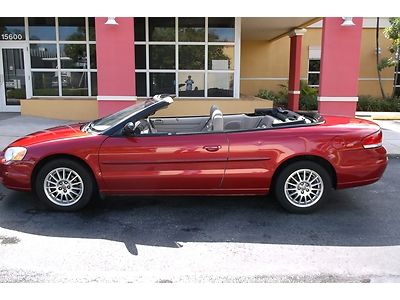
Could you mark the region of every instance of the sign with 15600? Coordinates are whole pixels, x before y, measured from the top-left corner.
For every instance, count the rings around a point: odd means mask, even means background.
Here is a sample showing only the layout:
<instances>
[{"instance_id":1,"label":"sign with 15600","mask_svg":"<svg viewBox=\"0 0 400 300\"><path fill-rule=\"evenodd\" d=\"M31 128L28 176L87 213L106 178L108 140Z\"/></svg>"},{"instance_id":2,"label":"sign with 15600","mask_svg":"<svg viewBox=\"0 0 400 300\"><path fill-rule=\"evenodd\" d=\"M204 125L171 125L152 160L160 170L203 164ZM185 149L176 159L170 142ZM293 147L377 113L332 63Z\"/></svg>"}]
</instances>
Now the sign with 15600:
<instances>
[{"instance_id":1,"label":"sign with 15600","mask_svg":"<svg viewBox=\"0 0 400 300\"><path fill-rule=\"evenodd\" d=\"M3 33L0 35L0 39L3 40L22 40L24 38L23 35L24 34L18 33Z\"/></svg>"}]
</instances>

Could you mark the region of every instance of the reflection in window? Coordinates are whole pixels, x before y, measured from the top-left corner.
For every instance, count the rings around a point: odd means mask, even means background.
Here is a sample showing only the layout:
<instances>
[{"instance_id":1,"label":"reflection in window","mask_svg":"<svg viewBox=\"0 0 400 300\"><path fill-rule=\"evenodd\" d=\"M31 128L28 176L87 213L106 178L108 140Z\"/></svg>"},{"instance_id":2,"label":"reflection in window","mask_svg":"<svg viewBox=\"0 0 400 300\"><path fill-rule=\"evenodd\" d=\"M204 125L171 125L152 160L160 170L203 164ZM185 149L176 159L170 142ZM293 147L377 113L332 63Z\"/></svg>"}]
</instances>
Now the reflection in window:
<instances>
[{"instance_id":1,"label":"reflection in window","mask_svg":"<svg viewBox=\"0 0 400 300\"><path fill-rule=\"evenodd\" d=\"M308 85L313 86L318 86L319 84L319 73L309 73L308 76Z\"/></svg>"},{"instance_id":2,"label":"reflection in window","mask_svg":"<svg viewBox=\"0 0 400 300\"><path fill-rule=\"evenodd\" d=\"M88 96L88 88L87 81L88 83L87 76L88 72L61 72L62 91L62 95L65 96Z\"/></svg>"},{"instance_id":3,"label":"reflection in window","mask_svg":"<svg viewBox=\"0 0 400 300\"><path fill-rule=\"evenodd\" d=\"M209 45L208 48L208 69L211 70L234 70L234 46L215 46Z\"/></svg>"},{"instance_id":4,"label":"reflection in window","mask_svg":"<svg viewBox=\"0 0 400 300\"><path fill-rule=\"evenodd\" d=\"M56 39L55 18L45 18L41 17L37 18L36 17L34 18L30 18L28 19L29 27L29 39L32 40L38 40L55 41Z\"/></svg>"},{"instance_id":5,"label":"reflection in window","mask_svg":"<svg viewBox=\"0 0 400 300\"><path fill-rule=\"evenodd\" d=\"M309 62L309 71L318 71L319 73L320 69L320 60L318 59L310 59Z\"/></svg>"},{"instance_id":6,"label":"reflection in window","mask_svg":"<svg viewBox=\"0 0 400 300\"><path fill-rule=\"evenodd\" d=\"M208 73L208 96L211 97L233 97L233 74L231 73Z\"/></svg>"},{"instance_id":7,"label":"reflection in window","mask_svg":"<svg viewBox=\"0 0 400 300\"><path fill-rule=\"evenodd\" d=\"M205 81L203 72L198 73L196 72L179 72L178 81L179 97L204 97L204 87L205 89L204 81Z\"/></svg>"},{"instance_id":8,"label":"reflection in window","mask_svg":"<svg viewBox=\"0 0 400 300\"><path fill-rule=\"evenodd\" d=\"M146 69L146 46L144 45L135 45L135 68L138 69Z\"/></svg>"},{"instance_id":9,"label":"reflection in window","mask_svg":"<svg viewBox=\"0 0 400 300\"><path fill-rule=\"evenodd\" d=\"M209 42L234 42L235 40L235 18L209 18L208 21L208 38Z\"/></svg>"},{"instance_id":10,"label":"reflection in window","mask_svg":"<svg viewBox=\"0 0 400 300\"><path fill-rule=\"evenodd\" d=\"M96 40L95 25L95 18L91 17L93 18L88 18L89 35L89 39L90 41L94 41Z\"/></svg>"},{"instance_id":11,"label":"reflection in window","mask_svg":"<svg viewBox=\"0 0 400 300\"><path fill-rule=\"evenodd\" d=\"M31 63L31 67L34 68L46 68L53 69L57 68L57 51L56 44L30 44Z\"/></svg>"},{"instance_id":12,"label":"reflection in window","mask_svg":"<svg viewBox=\"0 0 400 300\"><path fill-rule=\"evenodd\" d=\"M150 73L150 96L153 96L157 94L161 94L165 93L170 94L174 94L175 92L175 73Z\"/></svg>"},{"instance_id":13,"label":"reflection in window","mask_svg":"<svg viewBox=\"0 0 400 300\"><path fill-rule=\"evenodd\" d=\"M175 18L168 18L162 17L160 18L149 18L149 40L152 41L175 41Z\"/></svg>"},{"instance_id":14,"label":"reflection in window","mask_svg":"<svg viewBox=\"0 0 400 300\"><path fill-rule=\"evenodd\" d=\"M204 42L205 38L205 19L203 18L179 18L178 25L179 23L179 41L190 42Z\"/></svg>"},{"instance_id":15,"label":"reflection in window","mask_svg":"<svg viewBox=\"0 0 400 300\"><path fill-rule=\"evenodd\" d=\"M60 44L60 52L61 68L71 68L82 69L87 67L86 46L87 45L81 44Z\"/></svg>"},{"instance_id":16,"label":"reflection in window","mask_svg":"<svg viewBox=\"0 0 400 300\"><path fill-rule=\"evenodd\" d=\"M59 37L61 41L82 41L86 40L85 19L86 18L79 18L75 17L73 18L60 18L58 19L59 25Z\"/></svg>"},{"instance_id":17,"label":"reflection in window","mask_svg":"<svg viewBox=\"0 0 400 300\"><path fill-rule=\"evenodd\" d=\"M146 73L144 73L136 72L135 77L136 75L136 92L137 96L146 96L147 92L146 85Z\"/></svg>"},{"instance_id":18,"label":"reflection in window","mask_svg":"<svg viewBox=\"0 0 400 300\"><path fill-rule=\"evenodd\" d=\"M97 72L91 72L91 94L92 96L96 96L98 95L97 86Z\"/></svg>"},{"instance_id":19,"label":"reflection in window","mask_svg":"<svg viewBox=\"0 0 400 300\"><path fill-rule=\"evenodd\" d=\"M320 59L309 59L308 76L308 85L317 87L319 86L320 68Z\"/></svg>"},{"instance_id":20,"label":"reflection in window","mask_svg":"<svg viewBox=\"0 0 400 300\"><path fill-rule=\"evenodd\" d=\"M89 44L90 54L90 67L91 69L95 69L97 68L96 51L96 46L95 44L91 44L90 46Z\"/></svg>"},{"instance_id":21,"label":"reflection in window","mask_svg":"<svg viewBox=\"0 0 400 300\"><path fill-rule=\"evenodd\" d=\"M0 40L25 40L25 33L24 18L19 17L17 18L0 18Z\"/></svg>"},{"instance_id":22,"label":"reflection in window","mask_svg":"<svg viewBox=\"0 0 400 300\"><path fill-rule=\"evenodd\" d=\"M137 41L145 41L145 18L141 17L140 18L136 17L138 18L134 18L134 40Z\"/></svg>"},{"instance_id":23,"label":"reflection in window","mask_svg":"<svg viewBox=\"0 0 400 300\"><path fill-rule=\"evenodd\" d=\"M32 82L33 96L59 96L58 83L58 79L57 72L32 72Z\"/></svg>"},{"instance_id":24,"label":"reflection in window","mask_svg":"<svg viewBox=\"0 0 400 300\"><path fill-rule=\"evenodd\" d=\"M175 69L175 46L169 45L151 45L149 47L150 69Z\"/></svg>"},{"instance_id":25,"label":"reflection in window","mask_svg":"<svg viewBox=\"0 0 400 300\"><path fill-rule=\"evenodd\" d=\"M191 70L204 70L205 51L205 47L201 45L202 46L194 45L187 45L183 46L179 46L179 69L186 70L190 69Z\"/></svg>"}]
</instances>

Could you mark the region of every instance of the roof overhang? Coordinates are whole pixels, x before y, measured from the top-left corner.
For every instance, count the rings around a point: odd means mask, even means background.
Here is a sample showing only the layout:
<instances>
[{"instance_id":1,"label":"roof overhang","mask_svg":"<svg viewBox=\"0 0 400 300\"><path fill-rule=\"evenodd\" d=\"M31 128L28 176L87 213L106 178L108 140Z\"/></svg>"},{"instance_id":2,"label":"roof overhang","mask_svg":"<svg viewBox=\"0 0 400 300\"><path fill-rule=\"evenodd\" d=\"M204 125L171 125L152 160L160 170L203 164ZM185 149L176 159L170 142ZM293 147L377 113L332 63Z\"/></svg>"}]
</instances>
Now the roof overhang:
<instances>
[{"instance_id":1,"label":"roof overhang","mask_svg":"<svg viewBox=\"0 0 400 300\"><path fill-rule=\"evenodd\" d=\"M241 34L242 40L250 40L273 41L281 38L288 35L291 31L297 28L304 28L312 24L321 20L321 17L241 17Z\"/></svg>"}]
</instances>

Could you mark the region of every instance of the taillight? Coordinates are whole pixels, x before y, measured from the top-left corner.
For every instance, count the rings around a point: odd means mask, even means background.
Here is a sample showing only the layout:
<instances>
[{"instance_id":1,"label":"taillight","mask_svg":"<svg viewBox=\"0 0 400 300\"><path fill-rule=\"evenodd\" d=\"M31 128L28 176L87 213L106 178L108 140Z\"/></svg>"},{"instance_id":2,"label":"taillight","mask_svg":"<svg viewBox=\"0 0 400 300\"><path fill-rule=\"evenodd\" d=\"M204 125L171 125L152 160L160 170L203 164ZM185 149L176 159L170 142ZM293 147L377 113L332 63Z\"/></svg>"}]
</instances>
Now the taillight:
<instances>
[{"instance_id":1,"label":"taillight","mask_svg":"<svg viewBox=\"0 0 400 300\"><path fill-rule=\"evenodd\" d=\"M377 148L378 147L382 146L382 131L380 130L368 136L367 136L362 140L362 144L365 149Z\"/></svg>"}]
</instances>

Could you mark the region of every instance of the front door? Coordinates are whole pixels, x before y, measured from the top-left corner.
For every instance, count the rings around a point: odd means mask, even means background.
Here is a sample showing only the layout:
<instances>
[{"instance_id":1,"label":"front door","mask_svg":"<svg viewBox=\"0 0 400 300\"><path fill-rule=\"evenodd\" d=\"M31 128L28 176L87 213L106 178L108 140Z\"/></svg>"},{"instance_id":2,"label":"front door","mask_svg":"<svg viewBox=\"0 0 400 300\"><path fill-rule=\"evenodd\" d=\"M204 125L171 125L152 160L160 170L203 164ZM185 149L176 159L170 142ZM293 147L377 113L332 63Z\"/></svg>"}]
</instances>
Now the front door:
<instances>
[{"instance_id":1,"label":"front door","mask_svg":"<svg viewBox=\"0 0 400 300\"><path fill-rule=\"evenodd\" d=\"M99 152L99 159L102 175L108 191L114 193L158 194L163 193L177 194L184 193L196 194L201 193L212 193L220 189L228 157L228 143L225 133L210 133L205 134L159 136L155 135L131 137L110 137L104 141Z\"/></svg>"},{"instance_id":2,"label":"front door","mask_svg":"<svg viewBox=\"0 0 400 300\"><path fill-rule=\"evenodd\" d=\"M20 112L20 99L27 99L27 77L29 80L29 76L26 71L25 64L27 57L27 52L26 47L19 45L11 45L9 44L5 45L0 45L0 112Z\"/></svg>"}]
</instances>

